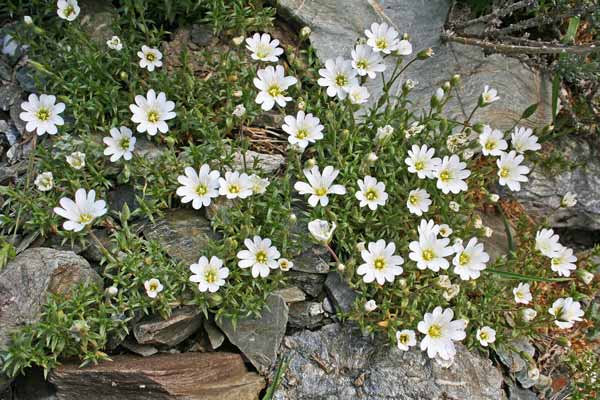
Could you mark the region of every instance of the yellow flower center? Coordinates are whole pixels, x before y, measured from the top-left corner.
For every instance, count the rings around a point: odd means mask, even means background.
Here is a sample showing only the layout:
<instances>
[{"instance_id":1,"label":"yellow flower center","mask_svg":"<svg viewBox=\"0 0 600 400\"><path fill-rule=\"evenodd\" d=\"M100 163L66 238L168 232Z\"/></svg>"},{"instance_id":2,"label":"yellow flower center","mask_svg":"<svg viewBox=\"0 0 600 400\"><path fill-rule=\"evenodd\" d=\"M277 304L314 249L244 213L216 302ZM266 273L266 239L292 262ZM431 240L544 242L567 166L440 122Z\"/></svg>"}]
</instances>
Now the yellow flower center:
<instances>
[{"instance_id":1,"label":"yellow flower center","mask_svg":"<svg viewBox=\"0 0 600 400\"><path fill-rule=\"evenodd\" d=\"M267 259L267 255L265 251L261 250L256 253L256 260L257 262L262 264L266 263Z\"/></svg>"},{"instance_id":2,"label":"yellow flower center","mask_svg":"<svg viewBox=\"0 0 600 400\"><path fill-rule=\"evenodd\" d=\"M289 264L287 261L280 261L279 264L280 264L280 268L283 270L287 269Z\"/></svg>"},{"instance_id":3,"label":"yellow flower center","mask_svg":"<svg viewBox=\"0 0 600 400\"><path fill-rule=\"evenodd\" d=\"M440 325L436 324L432 324L429 328L428 330L428 334L431 338L435 338L436 339L441 337L442 335L442 329Z\"/></svg>"},{"instance_id":4,"label":"yellow flower center","mask_svg":"<svg viewBox=\"0 0 600 400\"><path fill-rule=\"evenodd\" d=\"M342 87L346 86L348 83L348 78L343 74L338 74L337 76L336 74L335 81L336 85Z\"/></svg>"},{"instance_id":5,"label":"yellow flower center","mask_svg":"<svg viewBox=\"0 0 600 400\"><path fill-rule=\"evenodd\" d=\"M490 102L492 98L490 94L488 93L484 93L482 96L484 102Z\"/></svg>"},{"instance_id":6,"label":"yellow flower center","mask_svg":"<svg viewBox=\"0 0 600 400\"><path fill-rule=\"evenodd\" d=\"M559 258L553 258L551 261L552 265L558 265L562 263L562 260Z\"/></svg>"},{"instance_id":7,"label":"yellow flower center","mask_svg":"<svg viewBox=\"0 0 600 400\"><path fill-rule=\"evenodd\" d=\"M152 53L150 53L150 52L146 54L146 59L151 62L155 61L156 60L156 56Z\"/></svg>"},{"instance_id":8,"label":"yellow flower center","mask_svg":"<svg viewBox=\"0 0 600 400\"><path fill-rule=\"evenodd\" d=\"M383 257L379 257L374 260L374 265L375 269L380 270L380 271L384 269L386 265L385 259Z\"/></svg>"},{"instance_id":9,"label":"yellow flower center","mask_svg":"<svg viewBox=\"0 0 600 400\"><path fill-rule=\"evenodd\" d=\"M321 187L317 189L316 188L315 193L316 195L322 197L320 196L325 196L327 193L327 189L325 187Z\"/></svg>"},{"instance_id":10,"label":"yellow flower center","mask_svg":"<svg viewBox=\"0 0 600 400\"><path fill-rule=\"evenodd\" d=\"M368 189L365 195L366 199L370 201L376 200L378 197L377 192L373 189Z\"/></svg>"},{"instance_id":11,"label":"yellow flower center","mask_svg":"<svg viewBox=\"0 0 600 400\"><path fill-rule=\"evenodd\" d=\"M158 112L153 110L153 111L148 112L147 118L149 122L154 123L158 122L159 120L159 114Z\"/></svg>"},{"instance_id":12,"label":"yellow flower center","mask_svg":"<svg viewBox=\"0 0 600 400\"><path fill-rule=\"evenodd\" d=\"M211 284L216 282L217 278L217 271L214 269L210 269L205 272L205 278L206 282Z\"/></svg>"},{"instance_id":13,"label":"yellow flower center","mask_svg":"<svg viewBox=\"0 0 600 400\"><path fill-rule=\"evenodd\" d=\"M308 131L305 129L299 129L296 135L298 139L305 139L308 135Z\"/></svg>"},{"instance_id":14,"label":"yellow flower center","mask_svg":"<svg viewBox=\"0 0 600 400\"><path fill-rule=\"evenodd\" d=\"M41 121L45 121L49 120L50 116L50 111L46 108L40 108L36 113L36 117Z\"/></svg>"},{"instance_id":15,"label":"yellow flower center","mask_svg":"<svg viewBox=\"0 0 600 400\"><path fill-rule=\"evenodd\" d=\"M356 62L357 69L361 69L366 70L368 66L368 63L366 59L362 59Z\"/></svg>"},{"instance_id":16,"label":"yellow flower center","mask_svg":"<svg viewBox=\"0 0 600 400\"><path fill-rule=\"evenodd\" d=\"M442 181L445 182L449 181L451 177L449 171L445 170L441 172L439 176Z\"/></svg>"},{"instance_id":17,"label":"yellow flower center","mask_svg":"<svg viewBox=\"0 0 600 400\"><path fill-rule=\"evenodd\" d=\"M230 184L228 190L229 188L229 192L233 194L238 194L240 191L240 186L236 184Z\"/></svg>"},{"instance_id":18,"label":"yellow flower center","mask_svg":"<svg viewBox=\"0 0 600 400\"><path fill-rule=\"evenodd\" d=\"M149 290L152 291L156 291L158 288L158 283L154 282L151 282L149 285Z\"/></svg>"},{"instance_id":19,"label":"yellow flower center","mask_svg":"<svg viewBox=\"0 0 600 400\"><path fill-rule=\"evenodd\" d=\"M471 258L469 255L464 252L462 252L459 257L459 262L461 265L465 265L469 263Z\"/></svg>"},{"instance_id":20,"label":"yellow flower center","mask_svg":"<svg viewBox=\"0 0 600 400\"><path fill-rule=\"evenodd\" d=\"M408 197L410 198L408 199L410 204L415 205L417 204L418 200L417 196L412 195Z\"/></svg>"},{"instance_id":21,"label":"yellow flower center","mask_svg":"<svg viewBox=\"0 0 600 400\"><path fill-rule=\"evenodd\" d=\"M500 176L504 178L506 178L509 174L509 170L507 168L503 167L504 168L501 168L500 172Z\"/></svg>"},{"instance_id":22,"label":"yellow flower center","mask_svg":"<svg viewBox=\"0 0 600 400\"><path fill-rule=\"evenodd\" d=\"M424 167L424 162L420 161L419 161L415 163L415 166L414 164L416 170L422 170Z\"/></svg>"},{"instance_id":23,"label":"yellow flower center","mask_svg":"<svg viewBox=\"0 0 600 400\"><path fill-rule=\"evenodd\" d=\"M121 139L120 144L121 149L124 150L128 150L130 145L130 140L127 138L123 138L125 139Z\"/></svg>"},{"instance_id":24,"label":"yellow flower center","mask_svg":"<svg viewBox=\"0 0 600 400\"><path fill-rule=\"evenodd\" d=\"M79 222L82 224L86 224L90 223L93 219L93 217L91 214L87 213L82 213L79 217Z\"/></svg>"},{"instance_id":25,"label":"yellow flower center","mask_svg":"<svg viewBox=\"0 0 600 400\"><path fill-rule=\"evenodd\" d=\"M399 338L399 342L402 344L404 344L408 343L409 339L408 335L406 334L401 334Z\"/></svg>"},{"instance_id":26,"label":"yellow flower center","mask_svg":"<svg viewBox=\"0 0 600 400\"><path fill-rule=\"evenodd\" d=\"M196 193L201 196L207 194L208 190L207 186L203 184L199 184L196 188Z\"/></svg>"},{"instance_id":27,"label":"yellow flower center","mask_svg":"<svg viewBox=\"0 0 600 400\"><path fill-rule=\"evenodd\" d=\"M487 150L491 150L495 149L496 145L497 144L493 141L490 140L486 142L485 147Z\"/></svg>"},{"instance_id":28,"label":"yellow flower center","mask_svg":"<svg viewBox=\"0 0 600 400\"><path fill-rule=\"evenodd\" d=\"M422 258L426 261L432 261L435 255L433 251L429 249L425 249L427 250L423 250L422 254Z\"/></svg>"},{"instance_id":29,"label":"yellow flower center","mask_svg":"<svg viewBox=\"0 0 600 400\"><path fill-rule=\"evenodd\" d=\"M272 97L277 97L282 95L283 93L283 91L279 85L275 84L268 88L267 93Z\"/></svg>"},{"instance_id":30,"label":"yellow flower center","mask_svg":"<svg viewBox=\"0 0 600 400\"><path fill-rule=\"evenodd\" d=\"M489 337L487 333L488 332L480 332L480 339L484 341L487 341Z\"/></svg>"},{"instance_id":31,"label":"yellow flower center","mask_svg":"<svg viewBox=\"0 0 600 400\"><path fill-rule=\"evenodd\" d=\"M522 299L526 296L525 295L523 292L519 291L517 292L516 293L516 297L520 299Z\"/></svg>"},{"instance_id":32,"label":"yellow flower center","mask_svg":"<svg viewBox=\"0 0 600 400\"><path fill-rule=\"evenodd\" d=\"M75 13L74 7L70 5L68 5L65 9L64 13L66 17L68 17L73 14Z\"/></svg>"},{"instance_id":33,"label":"yellow flower center","mask_svg":"<svg viewBox=\"0 0 600 400\"><path fill-rule=\"evenodd\" d=\"M260 44L257 49L256 54L259 59L262 59L268 57L270 54L271 47L267 45L261 44Z\"/></svg>"},{"instance_id":34,"label":"yellow flower center","mask_svg":"<svg viewBox=\"0 0 600 400\"><path fill-rule=\"evenodd\" d=\"M388 46L387 40L384 38L380 38L375 41L376 48L377 48L382 50L387 48Z\"/></svg>"}]
</instances>

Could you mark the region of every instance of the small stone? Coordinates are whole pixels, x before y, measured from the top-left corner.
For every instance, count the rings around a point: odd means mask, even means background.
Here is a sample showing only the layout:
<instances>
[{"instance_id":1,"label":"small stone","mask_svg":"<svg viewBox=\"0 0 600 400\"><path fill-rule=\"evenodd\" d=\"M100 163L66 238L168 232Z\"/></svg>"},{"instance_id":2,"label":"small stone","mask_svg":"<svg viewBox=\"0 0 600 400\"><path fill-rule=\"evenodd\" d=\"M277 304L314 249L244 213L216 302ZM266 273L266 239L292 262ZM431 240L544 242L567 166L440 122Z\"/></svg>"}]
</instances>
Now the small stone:
<instances>
[{"instance_id":1,"label":"small stone","mask_svg":"<svg viewBox=\"0 0 600 400\"><path fill-rule=\"evenodd\" d=\"M356 294L354 291L337 271L332 271L327 276L325 283L325 288L329 297L336 309L346 312L350 311L356 298Z\"/></svg>"},{"instance_id":2,"label":"small stone","mask_svg":"<svg viewBox=\"0 0 600 400\"><path fill-rule=\"evenodd\" d=\"M304 301L306 299L306 295L302 290L295 286L291 286L275 291L274 294L280 295L287 304L291 303Z\"/></svg>"},{"instance_id":3,"label":"small stone","mask_svg":"<svg viewBox=\"0 0 600 400\"><path fill-rule=\"evenodd\" d=\"M118 19L118 13L114 6L109 2L93 0L79 0L79 2L81 9L80 23L84 31L90 35L91 39L99 45L99 46L106 47L106 41L110 39L114 34L112 28L114 21Z\"/></svg>"},{"instance_id":4,"label":"small stone","mask_svg":"<svg viewBox=\"0 0 600 400\"><path fill-rule=\"evenodd\" d=\"M5 60L4 56L0 56L0 80L9 81L11 80L12 70L12 68L9 63Z\"/></svg>"},{"instance_id":5,"label":"small stone","mask_svg":"<svg viewBox=\"0 0 600 400\"><path fill-rule=\"evenodd\" d=\"M216 40L216 38L213 34L212 28L208 25L194 24L191 31L191 40L194 44L205 47L214 44Z\"/></svg>"},{"instance_id":6,"label":"small stone","mask_svg":"<svg viewBox=\"0 0 600 400\"><path fill-rule=\"evenodd\" d=\"M158 353L158 349L154 346L150 345L139 344L134 340L128 338L120 344L122 347L136 354L140 355L144 357L148 357Z\"/></svg>"},{"instance_id":7,"label":"small stone","mask_svg":"<svg viewBox=\"0 0 600 400\"><path fill-rule=\"evenodd\" d=\"M158 315L152 316L137 323L133 329L133 333L138 343L143 344L159 345L167 347L174 347L186 339L199 329L202 325L203 316L199 308L191 306L185 306L173 310L169 318L165 320Z\"/></svg>"},{"instance_id":8,"label":"small stone","mask_svg":"<svg viewBox=\"0 0 600 400\"><path fill-rule=\"evenodd\" d=\"M28 65L23 66L18 68L15 75L16 79L20 86L23 91L30 93L35 93L37 90L36 78L39 80L41 85L44 85L48 79L43 75L37 74L34 68Z\"/></svg>"},{"instance_id":9,"label":"small stone","mask_svg":"<svg viewBox=\"0 0 600 400\"><path fill-rule=\"evenodd\" d=\"M297 286L299 288L304 292L309 295L313 297L318 297L322 294L324 287L326 276L322 274L317 274L307 273L296 271L293 269L286 273L287 280L289 285Z\"/></svg>"},{"instance_id":10,"label":"small stone","mask_svg":"<svg viewBox=\"0 0 600 400\"><path fill-rule=\"evenodd\" d=\"M144 137L139 137L136 142L134 151L137 155L150 161L156 161L164 154L164 150L153 142L149 140Z\"/></svg>"},{"instance_id":11,"label":"small stone","mask_svg":"<svg viewBox=\"0 0 600 400\"><path fill-rule=\"evenodd\" d=\"M204 329L207 334L210 344L213 350L218 349L223 343L225 339L225 336L213 321L205 319L203 323Z\"/></svg>"},{"instance_id":12,"label":"small stone","mask_svg":"<svg viewBox=\"0 0 600 400\"><path fill-rule=\"evenodd\" d=\"M244 156L241 152L237 152L233 155L232 168L238 171L244 171L244 165L248 168L253 168L255 164L259 170L267 176L276 173L279 168L284 165L285 161L284 157L279 154L271 154L259 153L251 150L247 150ZM245 165L244 163L244 157L245 158Z\"/></svg>"},{"instance_id":13,"label":"small stone","mask_svg":"<svg viewBox=\"0 0 600 400\"><path fill-rule=\"evenodd\" d=\"M289 320L288 322L289 326L296 328L304 328L313 329L322 324L325 317L323 308L321 302L303 301L301 302L296 302L289 305Z\"/></svg>"},{"instance_id":14,"label":"small stone","mask_svg":"<svg viewBox=\"0 0 600 400\"><path fill-rule=\"evenodd\" d=\"M9 111L11 106L14 104L20 105L23 93L20 88L16 85L10 83L8 84L0 85L0 110Z\"/></svg>"},{"instance_id":15,"label":"small stone","mask_svg":"<svg viewBox=\"0 0 600 400\"><path fill-rule=\"evenodd\" d=\"M281 296L272 294L267 299L267 303L259 318L246 317L238 319L235 327L230 319L224 318L215 321L216 323L226 335L231 343L235 345L250 361L261 374L267 374L271 366L275 361L277 355L277 351L284 335L288 319L288 307Z\"/></svg>"}]
</instances>

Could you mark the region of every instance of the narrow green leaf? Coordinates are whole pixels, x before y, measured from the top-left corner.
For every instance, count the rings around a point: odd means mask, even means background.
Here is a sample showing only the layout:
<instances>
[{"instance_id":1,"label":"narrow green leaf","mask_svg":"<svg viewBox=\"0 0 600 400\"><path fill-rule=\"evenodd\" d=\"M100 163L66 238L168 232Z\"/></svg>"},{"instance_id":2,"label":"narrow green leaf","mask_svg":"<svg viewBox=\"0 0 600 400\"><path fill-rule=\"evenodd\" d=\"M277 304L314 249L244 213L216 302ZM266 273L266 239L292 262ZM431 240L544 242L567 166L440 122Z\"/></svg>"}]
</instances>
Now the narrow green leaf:
<instances>
[{"instance_id":1,"label":"narrow green leaf","mask_svg":"<svg viewBox=\"0 0 600 400\"><path fill-rule=\"evenodd\" d=\"M547 278L536 276L525 275L517 273L499 270L491 268L487 268L485 271L495 274L507 279L525 281L551 282L564 282L573 280L573 278Z\"/></svg>"},{"instance_id":2,"label":"narrow green leaf","mask_svg":"<svg viewBox=\"0 0 600 400\"><path fill-rule=\"evenodd\" d=\"M535 103L526 108L522 114L521 119L526 119L532 116L537 110L539 103Z\"/></svg>"},{"instance_id":3,"label":"narrow green leaf","mask_svg":"<svg viewBox=\"0 0 600 400\"><path fill-rule=\"evenodd\" d=\"M574 16L569 19L569 24L567 30L567 31L561 40L564 44L569 44L574 42L580 22L580 17L578 16Z\"/></svg>"},{"instance_id":4,"label":"narrow green leaf","mask_svg":"<svg viewBox=\"0 0 600 400\"><path fill-rule=\"evenodd\" d=\"M555 123L556 118L558 111L559 92L560 88L560 83L561 79L559 75L557 75L559 74L555 75L552 84L552 115L553 123Z\"/></svg>"}]
</instances>

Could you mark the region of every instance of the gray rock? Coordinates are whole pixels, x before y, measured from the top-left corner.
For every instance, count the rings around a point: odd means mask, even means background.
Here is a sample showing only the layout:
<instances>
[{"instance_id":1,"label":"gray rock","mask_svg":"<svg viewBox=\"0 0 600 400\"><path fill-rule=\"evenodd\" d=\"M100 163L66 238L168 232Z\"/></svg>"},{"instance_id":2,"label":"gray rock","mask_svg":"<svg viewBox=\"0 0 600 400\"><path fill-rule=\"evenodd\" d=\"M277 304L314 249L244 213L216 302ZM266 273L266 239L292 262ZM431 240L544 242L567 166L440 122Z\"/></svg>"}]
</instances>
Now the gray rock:
<instances>
[{"instance_id":1,"label":"gray rock","mask_svg":"<svg viewBox=\"0 0 600 400\"><path fill-rule=\"evenodd\" d=\"M292 269L286 273L286 278L289 285L297 286L299 288L304 292L309 295L313 297L318 297L322 294L324 287L325 280L326 276L322 274L317 274L307 273L295 271Z\"/></svg>"},{"instance_id":2,"label":"gray rock","mask_svg":"<svg viewBox=\"0 0 600 400\"><path fill-rule=\"evenodd\" d=\"M356 298L356 294L354 291L337 271L332 271L327 276L325 283L325 288L330 299L336 309L343 312L347 312L351 310L353 304Z\"/></svg>"},{"instance_id":3,"label":"gray rock","mask_svg":"<svg viewBox=\"0 0 600 400\"><path fill-rule=\"evenodd\" d=\"M286 303L291 303L305 301L306 297L305 293L297 287L293 286L290 286L285 288L277 290L274 293L282 297Z\"/></svg>"},{"instance_id":4,"label":"gray rock","mask_svg":"<svg viewBox=\"0 0 600 400\"><path fill-rule=\"evenodd\" d=\"M531 357L533 357L535 353L535 349L528 339L522 338L518 338L503 346L500 346L495 350L501 362L507 367L508 367L510 372L517 372L526 368L527 364L523 357L518 353L523 353L527 354Z\"/></svg>"},{"instance_id":5,"label":"gray rock","mask_svg":"<svg viewBox=\"0 0 600 400\"><path fill-rule=\"evenodd\" d=\"M215 321L205 319L203 322L204 331L205 331L208 337L211 346L213 350L218 349L223 343L225 339L224 335L214 322Z\"/></svg>"},{"instance_id":6,"label":"gray rock","mask_svg":"<svg viewBox=\"0 0 600 400\"><path fill-rule=\"evenodd\" d=\"M12 399L8 396L6 400L56 400L56 389L44 378L43 369L39 367L34 367L27 369L26 373L17 377L12 385ZM4 399L0 392L0 399Z\"/></svg>"},{"instance_id":7,"label":"gray rock","mask_svg":"<svg viewBox=\"0 0 600 400\"><path fill-rule=\"evenodd\" d=\"M191 40L194 44L205 47L213 44L217 39L213 34L212 28L208 25L202 24L193 24L191 31Z\"/></svg>"},{"instance_id":8,"label":"gray rock","mask_svg":"<svg viewBox=\"0 0 600 400\"><path fill-rule=\"evenodd\" d=\"M136 354L140 355L144 357L148 357L158 353L158 349L154 346L150 345L139 344L133 339L128 338L123 341L120 345L124 348Z\"/></svg>"},{"instance_id":9,"label":"gray rock","mask_svg":"<svg viewBox=\"0 0 600 400\"><path fill-rule=\"evenodd\" d=\"M12 68L11 66L4 57L5 56L0 56L0 80L9 81L11 80L12 76Z\"/></svg>"},{"instance_id":10,"label":"gray rock","mask_svg":"<svg viewBox=\"0 0 600 400\"><path fill-rule=\"evenodd\" d=\"M275 362L277 355L277 351L284 335L288 318L288 307L282 297L273 294L268 297L266 306L263 310L260 318L245 317L237 320L235 327L230 319L223 318L215 322L226 335L230 342L236 346L245 355L261 374L266 374L271 366Z\"/></svg>"},{"instance_id":11,"label":"gray rock","mask_svg":"<svg viewBox=\"0 0 600 400\"><path fill-rule=\"evenodd\" d=\"M144 319L136 324L133 330L133 334L139 344L145 344L158 345L168 347L173 347L184 341L202 326L203 317L200 309L192 306L185 306L173 310L170 316L166 320L157 315Z\"/></svg>"},{"instance_id":12,"label":"gray rock","mask_svg":"<svg viewBox=\"0 0 600 400\"><path fill-rule=\"evenodd\" d=\"M535 168L529 175L529 182L523 184L520 191L509 193L522 203L531 215L546 218L551 226L587 230L600 230L600 199L597 195L600 191L600 154L597 144L593 145L584 139L570 136L566 136L554 145L564 153L564 158L580 165L573 170L557 173L546 171L539 167ZM570 208L559 208L562 196L569 191L577 195L577 204Z\"/></svg>"},{"instance_id":13,"label":"gray rock","mask_svg":"<svg viewBox=\"0 0 600 400\"><path fill-rule=\"evenodd\" d=\"M118 185L112 190L108 194L108 203L110 208L115 211L120 212L125 204L127 204L131 213L139 207L136 198L136 192L132 186L128 185Z\"/></svg>"},{"instance_id":14,"label":"gray rock","mask_svg":"<svg viewBox=\"0 0 600 400\"><path fill-rule=\"evenodd\" d=\"M40 313L50 294L65 295L69 294L74 286L82 282L87 282L101 285L101 278L90 266L86 260L72 252L67 252L46 248L33 248L24 251L0 271L0 349L5 348L10 342L10 334L23 326L37 322L40 317ZM2 389L2 378L0 374L0 392Z\"/></svg>"},{"instance_id":15,"label":"gray rock","mask_svg":"<svg viewBox=\"0 0 600 400\"><path fill-rule=\"evenodd\" d=\"M201 215L200 211L189 209L172 209L165 212L164 216L158 220L156 224L150 225L144 228L143 231L146 238L160 242L169 255L187 264L191 264L196 262L208 244L210 240L218 240L218 235L211 228L209 221Z\"/></svg>"},{"instance_id":16,"label":"gray rock","mask_svg":"<svg viewBox=\"0 0 600 400\"><path fill-rule=\"evenodd\" d=\"M324 311L321 302L304 301L300 302L296 302L289 305L289 316L288 325L294 328L307 328L312 329L323 324L325 317Z\"/></svg>"},{"instance_id":17,"label":"gray rock","mask_svg":"<svg viewBox=\"0 0 600 400\"><path fill-rule=\"evenodd\" d=\"M21 136L19 132L14 124L7 121L2 120L1 122L0 120L0 132L4 133L7 143L11 146L13 146Z\"/></svg>"},{"instance_id":18,"label":"gray rock","mask_svg":"<svg viewBox=\"0 0 600 400\"><path fill-rule=\"evenodd\" d=\"M538 398L535 393L530 390L521 388L515 383L513 381L509 381L505 384L507 384L509 397L507 398L510 400L537 400Z\"/></svg>"},{"instance_id":19,"label":"gray rock","mask_svg":"<svg viewBox=\"0 0 600 400\"><path fill-rule=\"evenodd\" d=\"M294 271L318 274L327 274L330 270L329 264L330 256L327 251L323 246L308 244L303 252L292 259L294 264L293 269ZM307 231L305 235L309 235Z\"/></svg>"},{"instance_id":20,"label":"gray rock","mask_svg":"<svg viewBox=\"0 0 600 400\"><path fill-rule=\"evenodd\" d=\"M458 345L454 365L449 368L443 368L428 358L426 354L416 349L404 353L386 342L362 336L359 330L348 325L330 324L315 332L303 331L285 338L281 357L287 357L289 362L285 377L273 396L273 400L318 399L328 400L341 399L368 399L372 400L405 399L420 399L437 400L448 399L497 400L506 399L502 386L502 373L492 365L491 361L468 351L463 345Z\"/></svg>"},{"instance_id":21,"label":"gray rock","mask_svg":"<svg viewBox=\"0 0 600 400\"><path fill-rule=\"evenodd\" d=\"M110 2L94 0L82 0L79 2L81 9L80 22L85 32L89 34L92 40L100 46L106 46L106 41L114 35L112 28L113 23L118 19L118 15L117 11Z\"/></svg>"},{"instance_id":22,"label":"gray rock","mask_svg":"<svg viewBox=\"0 0 600 400\"><path fill-rule=\"evenodd\" d=\"M481 240L485 247L485 251L490 255L490 264L494 262L500 257L507 255L509 250L508 237L501 215L494 213L486 213L480 215L484 226L490 227L493 230L492 237L482 237ZM510 227L513 240L515 240L516 236L514 230Z\"/></svg>"},{"instance_id":23,"label":"gray rock","mask_svg":"<svg viewBox=\"0 0 600 400\"><path fill-rule=\"evenodd\" d=\"M547 77L530 69L515 59L495 54L486 57L480 48L452 43L443 45L440 40L440 34L447 17L450 0L415 1L411 0L387 0L383 2L356 0L281 0L277 2L280 12L311 28L310 41L321 61L338 56L350 58L350 52L359 37L364 37L364 31L374 22L392 22L401 33L408 32L415 52L430 47L434 49L434 57L409 67L400 81L408 78L420 82L411 95L416 107L427 106L434 91L457 72L463 78L457 94L459 98L451 101L445 109L449 118L465 119L473 108L485 84L498 89L501 100L477 112L474 120L483 121L501 129L510 128L525 108L534 103L540 103L538 110L531 120L533 125L549 123L551 110L551 86ZM368 81L367 86L372 94L371 99L377 99L382 90L381 79ZM391 92L398 92L399 82ZM388 64L389 71L394 66Z\"/></svg>"},{"instance_id":24,"label":"gray rock","mask_svg":"<svg viewBox=\"0 0 600 400\"><path fill-rule=\"evenodd\" d=\"M18 104L13 104L10 108L9 113L12 120L14 124L21 136L25 136L28 135L25 128L26 125L25 122L20 119L20 114L23 110L21 108L20 103Z\"/></svg>"},{"instance_id":25,"label":"gray rock","mask_svg":"<svg viewBox=\"0 0 600 400\"><path fill-rule=\"evenodd\" d=\"M149 140L144 137L140 137L136 142L134 152L141 157L146 159L149 161L155 161L163 155L164 151L160 146Z\"/></svg>"},{"instance_id":26,"label":"gray rock","mask_svg":"<svg viewBox=\"0 0 600 400\"><path fill-rule=\"evenodd\" d=\"M17 85L11 83L7 83L9 84L0 85L0 110L9 111L11 106L14 104L21 104L21 99L23 94L21 90Z\"/></svg>"},{"instance_id":27,"label":"gray rock","mask_svg":"<svg viewBox=\"0 0 600 400\"><path fill-rule=\"evenodd\" d=\"M259 153L252 150L246 150L245 155L240 152L233 153L232 168L235 170L244 171L244 165L248 168L254 168L254 165L259 170L268 175L273 174L285 163L285 158L279 154L271 154Z\"/></svg>"},{"instance_id":28,"label":"gray rock","mask_svg":"<svg viewBox=\"0 0 600 400\"><path fill-rule=\"evenodd\" d=\"M36 73L35 69L29 65L25 65L17 69L15 76L21 88L26 92L31 93L36 92L37 86L36 81L36 77L42 85L47 81L46 77L42 75Z\"/></svg>"}]
</instances>

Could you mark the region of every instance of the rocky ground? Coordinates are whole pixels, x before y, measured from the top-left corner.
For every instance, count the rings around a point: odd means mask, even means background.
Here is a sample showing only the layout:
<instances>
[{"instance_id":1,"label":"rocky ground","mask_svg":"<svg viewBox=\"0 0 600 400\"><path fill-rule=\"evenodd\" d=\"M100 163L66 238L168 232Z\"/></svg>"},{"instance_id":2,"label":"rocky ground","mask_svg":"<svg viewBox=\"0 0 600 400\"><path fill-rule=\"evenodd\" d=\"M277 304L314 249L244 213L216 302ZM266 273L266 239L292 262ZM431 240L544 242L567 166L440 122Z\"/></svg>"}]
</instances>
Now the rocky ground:
<instances>
[{"instance_id":1,"label":"rocky ground","mask_svg":"<svg viewBox=\"0 0 600 400\"><path fill-rule=\"evenodd\" d=\"M236 322L208 319L193 307L178 308L167 321L155 316L141 318L131 323L129 336L123 340L114 339L110 351L112 362L80 369L77 361L68 361L50 373L47 383L36 368L7 386L0 399L13 400L72 399L188 399L253 400L267 394L278 400L317 399L533 399L553 392L548 377L532 380L522 354L502 351L494 360L460 347L453 367L445 369L417 350L402 353L382 340L365 337L351 324L344 323L336 317L336 310L347 310L353 299L353 292L328 265L329 257L322 249L308 244L289 275L290 287L271 295L261 318L245 318ZM549 78L514 59L498 55L485 56L479 48L440 42L439 35L449 15L448 0L415 1L411 0L370 1L280 0L278 6L280 20L293 27L309 26L312 30L310 40L321 60L348 53L363 28L375 21L389 21L413 37L415 48L432 47L436 55L408 75L419 83L414 99L425 98L449 76L457 72L464 78L460 95L451 108L453 115L464 115L485 83L492 85L504 95L496 107L486 109L478 117L493 125L508 129L524 108L536 102L540 105L533 121L537 126L550 122L550 87ZM76 283L101 279L95 270L100 254L93 248L65 248L52 241L42 242L35 237L24 237L19 243L18 256L0 271L0 347L6 345L10 329L35 321L48 294L67 294ZM568 232L586 248L598 243L600 226L600 164L597 144L578 138L566 138L555 144L582 166L550 177L538 168L516 198L532 216L548 217L552 226ZM18 117L20 101L35 88L27 69L5 40L0 62L0 145L5 149L0 166L0 184L19 177L25 169L27 146L19 143L24 128ZM214 234L207 219L191 210L173 209L155 223L138 227L145 237L160 241L171 256L189 263L197 260L206 237ZM167 44L197 49L212 43L197 25L174 36L190 38L182 43ZM494 216L484 216L496 232L486 245L499 256L506 251L506 236ZM284 162L283 157L255 153L267 173L273 173ZM116 188L110 201L118 210L124 201L135 207L130 188ZM105 18L110 18L110 11L101 10L91 16L90 26L101 34ZM562 195L568 191L578 195L576 207L556 210ZM524 352L532 355L537 351L530 343L517 342ZM149 157L161 150L148 142L146 152Z\"/></svg>"}]
</instances>

